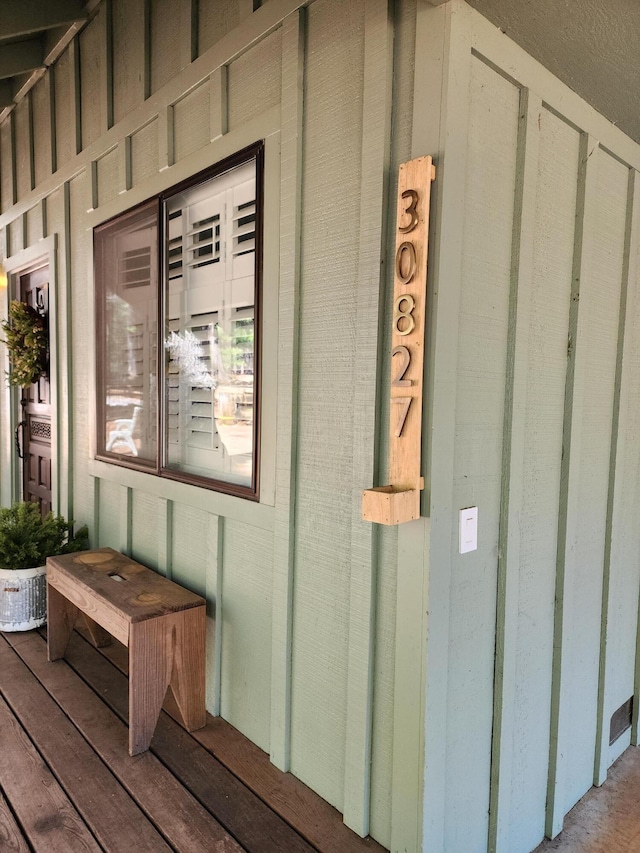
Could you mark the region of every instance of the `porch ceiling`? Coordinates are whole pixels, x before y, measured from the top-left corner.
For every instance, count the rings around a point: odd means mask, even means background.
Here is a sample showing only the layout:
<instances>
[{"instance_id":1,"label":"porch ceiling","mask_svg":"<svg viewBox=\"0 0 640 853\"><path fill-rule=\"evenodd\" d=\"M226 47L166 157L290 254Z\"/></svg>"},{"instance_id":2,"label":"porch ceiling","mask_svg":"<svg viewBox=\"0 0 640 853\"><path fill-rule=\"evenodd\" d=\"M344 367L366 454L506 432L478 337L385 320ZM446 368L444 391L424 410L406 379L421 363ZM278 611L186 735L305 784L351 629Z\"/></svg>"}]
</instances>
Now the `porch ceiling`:
<instances>
[{"instance_id":1,"label":"porch ceiling","mask_svg":"<svg viewBox=\"0 0 640 853\"><path fill-rule=\"evenodd\" d=\"M636 141L640 143L640 111L638 107L638 93L640 89L640 3L636 0L466 0L474 7L584 99Z\"/></svg>"},{"instance_id":2,"label":"porch ceiling","mask_svg":"<svg viewBox=\"0 0 640 853\"><path fill-rule=\"evenodd\" d=\"M44 72L45 68L53 63L75 34L88 19L88 5L96 5L83 0L3 0L0 4L0 116L17 102Z\"/></svg>"}]
</instances>

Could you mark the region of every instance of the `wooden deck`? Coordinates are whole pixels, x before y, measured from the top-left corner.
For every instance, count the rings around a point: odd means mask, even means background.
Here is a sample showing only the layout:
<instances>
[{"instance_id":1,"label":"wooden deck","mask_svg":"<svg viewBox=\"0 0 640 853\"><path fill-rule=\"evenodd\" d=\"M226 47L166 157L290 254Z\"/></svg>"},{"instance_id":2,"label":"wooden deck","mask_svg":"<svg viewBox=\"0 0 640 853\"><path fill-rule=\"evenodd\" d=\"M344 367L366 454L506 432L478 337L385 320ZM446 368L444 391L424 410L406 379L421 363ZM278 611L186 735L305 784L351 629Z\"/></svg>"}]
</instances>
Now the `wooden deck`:
<instances>
[{"instance_id":1,"label":"wooden deck","mask_svg":"<svg viewBox=\"0 0 640 853\"><path fill-rule=\"evenodd\" d=\"M149 752L133 757L128 756L126 651L119 643L99 651L74 632L65 661L47 662L45 639L38 631L21 634L0 634L0 850L4 853L69 853L95 851L110 853L239 853L244 850L253 853L384 853L381 846L369 839L362 840L343 825L339 813L292 776L279 772L262 752L221 719L209 717L207 727L190 735L163 711Z\"/></svg>"}]
</instances>

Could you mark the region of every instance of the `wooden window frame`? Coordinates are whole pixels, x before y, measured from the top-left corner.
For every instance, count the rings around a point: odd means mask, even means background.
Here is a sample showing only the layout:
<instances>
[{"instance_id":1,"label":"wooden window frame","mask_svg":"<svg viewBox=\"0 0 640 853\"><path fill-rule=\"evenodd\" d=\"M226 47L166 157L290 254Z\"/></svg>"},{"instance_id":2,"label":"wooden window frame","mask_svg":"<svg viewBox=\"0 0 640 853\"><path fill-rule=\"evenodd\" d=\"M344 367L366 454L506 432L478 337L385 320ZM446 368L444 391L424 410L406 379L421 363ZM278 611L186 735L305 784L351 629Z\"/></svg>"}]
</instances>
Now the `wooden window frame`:
<instances>
[{"instance_id":1,"label":"wooden window frame","mask_svg":"<svg viewBox=\"0 0 640 853\"><path fill-rule=\"evenodd\" d=\"M159 477L258 502L260 498L260 460L262 400L262 330L265 144L262 140L245 148L95 227L93 231L94 257L96 343L96 460ZM166 467L166 431L165 358L164 347L157 346L156 381L156 460L151 464L105 450L105 409L104 376L106 356L104 291L100 283L98 240L101 233L147 208L151 211L155 207L157 227L157 330L158 342L164 336L166 290L168 281L168 246L164 243L167 229L164 214L164 204L174 196L212 179L253 160L256 168L255 260L254 283L254 385L253 445L251 485L246 486L214 478L191 474Z\"/></svg>"}]
</instances>

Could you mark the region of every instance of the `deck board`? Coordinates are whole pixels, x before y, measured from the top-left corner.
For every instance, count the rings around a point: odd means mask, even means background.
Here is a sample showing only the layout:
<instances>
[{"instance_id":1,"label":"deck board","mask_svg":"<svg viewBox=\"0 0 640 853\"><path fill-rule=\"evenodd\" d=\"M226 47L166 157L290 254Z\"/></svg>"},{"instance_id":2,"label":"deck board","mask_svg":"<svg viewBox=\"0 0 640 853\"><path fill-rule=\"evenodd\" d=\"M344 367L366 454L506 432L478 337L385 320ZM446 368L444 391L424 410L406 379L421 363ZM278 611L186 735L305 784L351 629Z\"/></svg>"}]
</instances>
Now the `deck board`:
<instances>
[{"instance_id":1,"label":"deck board","mask_svg":"<svg viewBox=\"0 0 640 853\"><path fill-rule=\"evenodd\" d=\"M2 671L2 694L23 726L28 730L31 741L65 790L75 790L74 805L99 843L107 849L136 849L137 853L170 853L171 849L133 800L52 698L7 643L0 643L0 667Z\"/></svg>"},{"instance_id":2,"label":"deck board","mask_svg":"<svg viewBox=\"0 0 640 853\"><path fill-rule=\"evenodd\" d=\"M251 853L313 853L313 848L301 839L299 835L231 774L187 732L165 713L159 720L150 749L181 781L190 792L229 829L244 848ZM128 687L126 677L76 634L71 638L65 659L99 695L121 720L126 721L128 712Z\"/></svg>"},{"instance_id":3,"label":"deck board","mask_svg":"<svg viewBox=\"0 0 640 853\"><path fill-rule=\"evenodd\" d=\"M5 853L30 853L29 848L18 826L5 798L0 793L0 849Z\"/></svg>"},{"instance_id":4,"label":"deck board","mask_svg":"<svg viewBox=\"0 0 640 853\"><path fill-rule=\"evenodd\" d=\"M316 849L325 853L386 853L385 848L370 838L360 838L342 823L341 815L336 809L317 795L296 777L281 772L271 763L267 754L221 718L208 716L207 727L191 733L191 737L213 755L254 793L266 803ZM100 649L100 654L113 663L121 672L126 674L128 662L127 649L115 640L110 646ZM171 716L172 701L169 694L165 708ZM87 631L81 628L79 633L87 638ZM109 688L96 686L99 691Z\"/></svg>"},{"instance_id":5,"label":"deck board","mask_svg":"<svg viewBox=\"0 0 640 853\"><path fill-rule=\"evenodd\" d=\"M40 756L22 727L4 700L0 698L0 776L5 794L10 802L28 840L36 853L99 853L101 849L66 794Z\"/></svg>"},{"instance_id":6,"label":"deck board","mask_svg":"<svg viewBox=\"0 0 640 853\"><path fill-rule=\"evenodd\" d=\"M339 813L292 776L276 770L265 754L223 720L211 718L203 730L189 734L163 711L149 752L131 758L127 751L127 651L118 643L98 651L76 632L72 637L65 661L47 662L46 640L40 631L17 634L0 634L0 850L10 853L66 853L102 851L106 853L170 853L314 853L382 853L383 848L371 839L361 839L342 823ZM35 784L39 799L30 796Z\"/></svg>"},{"instance_id":7,"label":"deck board","mask_svg":"<svg viewBox=\"0 0 640 853\"><path fill-rule=\"evenodd\" d=\"M190 794L164 765L150 751L131 758L128 753L128 728L108 707L92 689L79 678L64 660L51 663L47 660L46 643L37 633L24 634L14 649L96 752L174 849L191 853L240 853L242 849L205 808Z\"/></svg>"}]
</instances>

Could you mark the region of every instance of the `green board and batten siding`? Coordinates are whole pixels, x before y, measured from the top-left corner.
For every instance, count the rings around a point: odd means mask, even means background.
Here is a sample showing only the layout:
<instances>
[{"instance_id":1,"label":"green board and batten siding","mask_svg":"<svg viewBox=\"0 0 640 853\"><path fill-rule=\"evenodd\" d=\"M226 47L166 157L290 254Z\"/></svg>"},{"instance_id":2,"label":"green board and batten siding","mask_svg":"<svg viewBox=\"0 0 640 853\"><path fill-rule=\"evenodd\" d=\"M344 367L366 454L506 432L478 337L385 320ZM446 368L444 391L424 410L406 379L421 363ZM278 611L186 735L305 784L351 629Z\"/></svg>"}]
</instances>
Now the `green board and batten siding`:
<instances>
[{"instance_id":1,"label":"green board and batten siding","mask_svg":"<svg viewBox=\"0 0 640 853\"><path fill-rule=\"evenodd\" d=\"M429 643L447 651L447 666L427 667L427 743L442 743L438 778L426 763L423 849L530 852L547 832L557 834L566 812L593 783L602 783L609 765L630 742L630 731L609 748L609 723L613 712L637 690L635 676L640 531L635 514L640 446L638 431L638 247L637 190L638 148L464 3L451 2L445 11L426 9L420 14L435 27L443 20L445 68L438 214L441 218L433 247L436 284L433 319L433 431L430 448L431 526ZM457 509L479 505L479 551L457 556ZM441 800L430 798L439 781L445 782ZM453 493L448 494L447 471L453 476ZM447 393L446 376L456 376ZM449 422L453 436L441 430Z\"/></svg>"},{"instance_id":2,"label":"green board and batten siding","mask_svg":"<svg viewBox=\"0 0 640 853\"><path fill-rule=\"evenodd\" d=\"M376 444L378 353L378 297L391 277L379 268L386 240L388 178L409 155L407 142L391 151L391 120L410 129L415 3L349 3L321 0L308 5L287 0L266 3L252 15L250 3L202 4L198 22L169 4L153 4L148 28L122 0L106 0L60 61L32 90L34 134L30 137L26 102L2 125L0 147L6 264L10 271L37 254L39 240L56 234L58 251L42 257L57 263L58 414L63 465L57 507L91 527L95 545L117 547L209 598L208 705L342 811L348 824L390 846L395 626L395 531L386 531L379 551L378 534L358 518L359 490L371 485L377 467ZM94 462L93 353L91 229L97 224L259 138L266 138L265 313L262 502L257 505ZM392 105L391 80L394 61L407 72ZM347 399L362 374L367 380L353 405ZM0 417L10 418L7 394ZM11 487L3 476L3 493L8 501Z\"/></svg>"},{"instance_id":3,"label":"green board and batten siding","mask_svg":"<svg viewBox=\"0 0 640 853\"><path fill-rule=\"evenodd\" d=\"M435 7L420 1L266 0L255 13L248 2L181 4L154 3L146 25L123 0L103 0L87 27L0 128L0 243L9 272L41 256L55 266L56 506L92 527L94 544L118 547L208 598L207 704L343 812L349 825L397 851L529 853L546 831L558 832L565 813L638 733L636 727L609 748L610 715L636 691L640 537L634 508L640 495L640 302L638 276L640 201L638 148L460 0ZM265 309L262 502L254 504L93 461L91 228L259 138L266 139ZM394 179L400 162L429 152L436 156L425 424L425 518L396 529L375 529L358 518L359 491L385 479L392 277ZM1 501L12 495L10 394L2 392ZM479 550L458 555L458 509L479 506Z\"/></svg>"}]
</instances>

